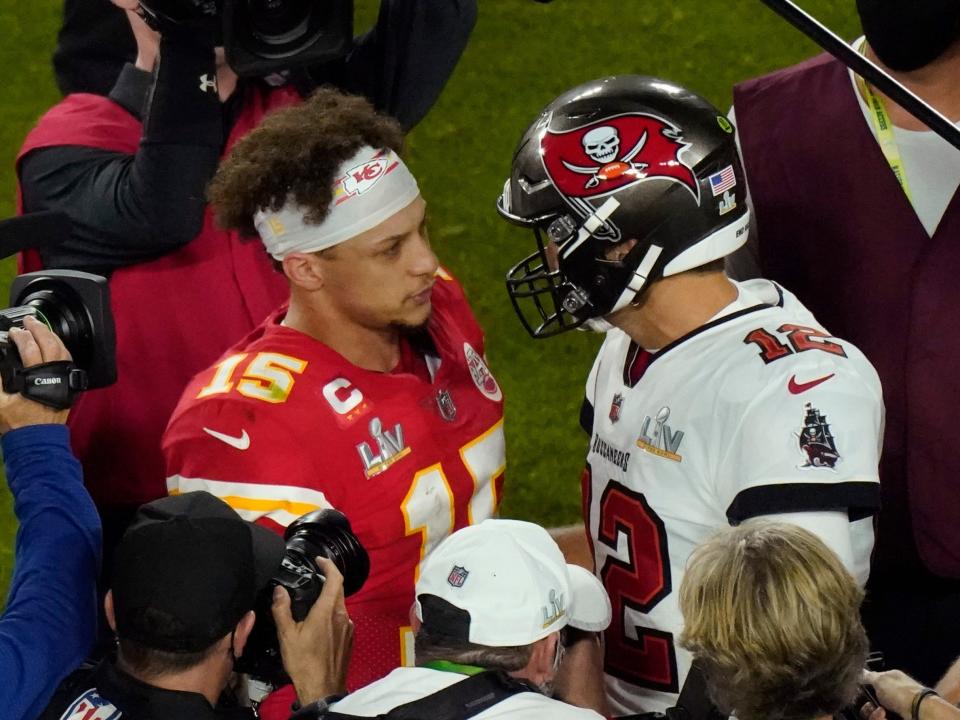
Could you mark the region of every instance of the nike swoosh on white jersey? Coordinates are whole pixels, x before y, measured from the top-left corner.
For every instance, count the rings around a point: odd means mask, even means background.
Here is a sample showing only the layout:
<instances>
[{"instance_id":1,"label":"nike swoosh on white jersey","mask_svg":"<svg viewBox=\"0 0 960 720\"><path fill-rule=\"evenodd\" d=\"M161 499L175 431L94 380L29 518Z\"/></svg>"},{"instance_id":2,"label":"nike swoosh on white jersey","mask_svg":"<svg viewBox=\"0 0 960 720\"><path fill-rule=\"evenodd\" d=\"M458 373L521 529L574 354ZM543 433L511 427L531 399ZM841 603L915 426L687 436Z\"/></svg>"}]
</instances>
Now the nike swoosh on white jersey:
<instances>
[{"instance_id":1,"label":"nike swoosh on white jersey","mask_svg":"<svg viewBox=\"0 0 960 720\"><path fill-rule=\"evenodd\" d=\"M215 438L225 443L238 450L247 450L250 446L250 438L246 430L243 430L240 436L233 436L222 433L203 427L203 431Z\"/></svg>"}]
</instances>

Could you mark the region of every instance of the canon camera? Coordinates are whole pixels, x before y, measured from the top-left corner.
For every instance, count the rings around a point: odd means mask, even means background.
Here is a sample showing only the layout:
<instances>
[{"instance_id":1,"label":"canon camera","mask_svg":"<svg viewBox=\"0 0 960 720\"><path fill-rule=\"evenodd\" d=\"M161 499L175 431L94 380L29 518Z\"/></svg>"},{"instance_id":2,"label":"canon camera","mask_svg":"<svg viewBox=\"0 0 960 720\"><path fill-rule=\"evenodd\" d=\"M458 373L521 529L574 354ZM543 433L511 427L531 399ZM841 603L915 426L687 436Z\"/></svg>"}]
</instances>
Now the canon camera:
<instances>
[{"instance_id":1,"label":"canon camera","mask_svg":"<svg viewBox=\"0 0 960 720\"><path fill-rule=\"evenodd\" d=\"M0 310L0 382L7 393L20 393L33 400L57 409L68 409L82 390L108 386L116 381L115 334L107 283L104 277L78 271L50 270L20 275L13 280L10 291L10 307ZM0 221L0 259L24 251L50 250L61 244L70 236L70 221L62 212L46 211ZM37 318L61 339L72 357L71 361L48 362L25 368L15 345L9 337L11 328L22 328L28 315Z\"/></svg>"},{"instance_id":2,"label":"canon camera","mask_svg":"<svg viewBox=\"0 0 960 720\"><path fill-rule=\"evenodd\" d=\"M77 271L52 270L25 274L14 279L10 294L11 307L0 310L0 377L5 392L19 392L38 402L59 409L69 408L77 394L87 389L107 386L116 381L114 328L106 280L99 276ZM64 343L71 355L72 361L48 362L25 369L15 345L9 338L9 330L14 327L22 328L27 316L33 316L47 325Z\"/></svg>"}]
</instances>

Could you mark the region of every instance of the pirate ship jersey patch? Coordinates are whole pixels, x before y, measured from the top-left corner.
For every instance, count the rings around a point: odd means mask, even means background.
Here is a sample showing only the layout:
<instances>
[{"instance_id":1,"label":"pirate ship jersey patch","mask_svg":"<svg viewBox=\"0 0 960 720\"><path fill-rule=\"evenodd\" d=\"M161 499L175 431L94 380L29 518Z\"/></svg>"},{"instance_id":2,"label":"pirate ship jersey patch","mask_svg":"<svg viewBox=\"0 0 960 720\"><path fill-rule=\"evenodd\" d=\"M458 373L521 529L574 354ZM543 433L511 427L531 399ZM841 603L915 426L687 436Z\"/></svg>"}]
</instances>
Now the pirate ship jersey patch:
<instances>
[{"instance_id":1,"label":"pirate ship jersey patch","mask_svg":"<svg viewBox=\"0 0 960 720\"><path fill-rule=\"evenodd\" d=\"M826 415L813 407L811 403L805 403L804 408L803 426L797 435L799 449L805 461L798 468L823 468L833 470L840 461L841 457L837 449L835 438L831 431Z\"/></svg>"}]
</instances>

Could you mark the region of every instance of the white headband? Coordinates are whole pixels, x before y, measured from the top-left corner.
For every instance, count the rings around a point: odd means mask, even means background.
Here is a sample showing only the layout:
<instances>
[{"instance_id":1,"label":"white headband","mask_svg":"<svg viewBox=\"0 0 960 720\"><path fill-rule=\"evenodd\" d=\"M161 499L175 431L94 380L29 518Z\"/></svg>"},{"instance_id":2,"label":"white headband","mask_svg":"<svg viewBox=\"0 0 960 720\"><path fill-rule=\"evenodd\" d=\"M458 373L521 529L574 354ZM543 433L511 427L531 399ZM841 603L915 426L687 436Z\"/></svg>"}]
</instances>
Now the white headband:
<instances>
[{"instance_id":1,"label":"white headband","mask_svg":"<svg viewBox=\"0 0 960 720\"><path fill-rule=\"evenodd\" d=\"M420 193L415 179L401 159L391 150L377 150L366 145L341 165L334 183L333 198L328 215L320 225L306 223L304 219L305 211L291 199L278 211L258 211L254 217L254 224L270 255L279 261L292 252L314 252L339 244L378 225L411 203Z\"/></svg>"}]
</instances>

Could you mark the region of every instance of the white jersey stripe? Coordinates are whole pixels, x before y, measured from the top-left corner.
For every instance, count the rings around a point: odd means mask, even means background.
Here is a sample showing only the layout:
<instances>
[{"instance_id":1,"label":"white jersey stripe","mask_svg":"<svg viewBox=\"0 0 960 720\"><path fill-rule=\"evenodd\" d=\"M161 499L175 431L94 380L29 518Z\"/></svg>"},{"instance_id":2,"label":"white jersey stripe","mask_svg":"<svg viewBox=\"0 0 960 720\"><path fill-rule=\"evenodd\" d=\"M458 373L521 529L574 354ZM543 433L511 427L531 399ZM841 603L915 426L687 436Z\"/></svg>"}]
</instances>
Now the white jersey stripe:
<instances>
[{"instance_id":1,"label":"white jersey stripe","mask_svg":"<svg viewBox=\"0 0 960 720\"><path fill-rule=\"evenodd\" d=\"M306 488L281 485L230 482L201 478L190 478L175 474L166 478L168 494L174 495L201 490L209 492L221 499L237 511L246 520L253 521L265 517L284 527L303 514L316 510L334 508L322 492Z\"/></svg>"}]
</instances>

